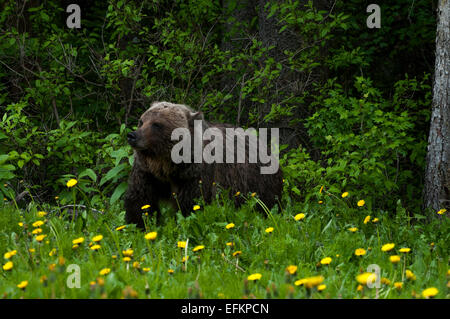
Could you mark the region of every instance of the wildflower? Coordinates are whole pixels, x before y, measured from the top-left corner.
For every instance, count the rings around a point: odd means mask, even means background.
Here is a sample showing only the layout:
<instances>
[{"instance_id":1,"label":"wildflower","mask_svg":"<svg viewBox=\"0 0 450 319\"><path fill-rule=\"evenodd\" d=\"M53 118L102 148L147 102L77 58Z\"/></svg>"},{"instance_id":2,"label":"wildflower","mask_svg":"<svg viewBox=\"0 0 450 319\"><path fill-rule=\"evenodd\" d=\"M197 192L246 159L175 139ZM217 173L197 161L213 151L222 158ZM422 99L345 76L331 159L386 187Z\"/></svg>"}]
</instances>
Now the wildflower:
<instances>
[{"instance_id":1,"label":"wildflower","mask_svg":"<svg viewBox=\"0 0 450 319\"><path fill-rule=\"evenodd\" d=\"M359 200L357 204L357 206L361 207L365 205L365 201L363 200Z\"/></svg>"},{"instance_id":2,"label":"wildflower","mask_svg":"<svg viewBox=\"0 0 450 319\"><path fill-rule=\"evenodd\" d=\"M110 268L103 268L103 269L99 271L99 274L103 276L108 274L112 271L111 270Z\"/></svg>"},{"instance_id":3,"label":"wildflower","mask_svg":"<svg viewBox=\"0 0 450 319\"><path fill-rule=\"evenodd\" d=\"M194 205L193 208L194 212L195 211L200 209L200 206L198 205Z\"/></svg>"},{"instance_id":4,"label":"wildflower","mask_svg":"<svg viewBox=\"0 0 450 319\"><path fill-rule=\"evenodd\" d=\"M189 256L185 256L183 257L181 262L183 263L187 261L189 258Z\"/></svg>"},{"instance_id":5,"label":"wildflower","mask_svg":"<svg viewBox=\"0 0 450 319\"><path fill-rule=\"evenodd\" d=\"M80 246L78 244L74 244L72 247L73 250L78 248Z\"/></svg>"},{"instance_id":6,"label":"wildflower","mask_svg":"<svg viewBox=\"0 0 450 319\"><path fill-rule=\"evenodd\" d=\"M298 267L294 265L290 265L286 267L286 271L291 275L295 274L298 268Z\"/></svg>"},{"instance_id":7,"label":"wildflower","mask_svg":"<svg viewBox=\"0 0 450 319\"><path fill-rule=\"evenodd\" d=\"M398 252L404 253L408 253L412 250L409 248L402 248L398 250L400 251Z\"/></svg>"},{"instance_id":8,"label":"wildflower","mask_svg":"<svg viewBox=\"0 0 450 319\"><path fill-rule=\"evenodd\" d=\"M323 282L324 278L323 276L315 276L311 277L305 278L306 282L304 284L307 288L311 288L319 285Z\"/></svg>"},{"instance_id":9,"label":"wildflower","mask_svg":"<svg viewBox=\"0 0 450 319\"><path fill-rule=\"evenodd\" d=\"M46 275L42 275L40 278L40 283L45 283L47 280L48 279Z\"/></svg>"},{"instance_id":10,"label":"wildflower","mask_svg":"<svg viewBox=\"0 0 450 319\"><path fill-rule=\"evenodd\" d=\"M230 223L225 226L226 229L230 229L235 227L235 224L234 223Z\"/></svg>"},{"instance_id":11,"label":"wildflower","mask_svg":"<svg viewBox=\"0 0 450 319\"><path fill-rule=\"evenodd\" d=\"M35 237L36 241L40 242L48 235L41 234L43 235L39 235Z\"/></svg>"},{"instance_id":12,"label":"wildflower","mask_svg":"<svg viewBox=\"0 0 450 319\"><path fill-rule=\"evenodd\" d=\"M369 282L374 283L376 280L377 276L375 273L371 273L367 272L365 273L363 273L357 276L356 279L359 283L363 285L367 285Z\"/></svg>"},{"instance_id":13,"label":"wildflower","mask_svg":"<svg viewBox=\"0 0 450 319\"><path fill-rule=\"evenodd\" d=\"M402 289L403 285L403 282L394 282L394 287L399 290Z\"/></svg>"},{"instance_id":14,"label":"wildflower","mask_svg":"<svg viewBox=\"0 0 450 319\"><path fill-rule=\"evenodd\" d=\"M151 207L149 204L147 204L143 206L142 205L141 210L143 210L147 209Z\"/></svg>"},{"instance_id":15,"label":"wildflower","mask_svg":"<svg viewBox=\"0 0 450 319\"><path fill-rule=\"evenodd\" d=\"M391 282L390 281L388 278L382 277L384 278L381 278L380 282L383 284L388 285L390 285Z\"/></svg>"},{"instance_id":16,"label":"wildflower","mask_svg":"<svg viewBox=\"0 0 450 319\"><path fill-rule=\"evenodd\" d=\"M131 261L131 258L127 256L125 257L123 257L123 261L126 262L127 262Z\"/></svg>"},{"instance_id":17,"label":"wildflower","mask_svg":"<svg viewBox=\"0 0 450 319\"><path fill-rule=\"evenodd\" d=\"M43 217L47 215L47 212L43 211L38 211L40 212L37 212L38 217Z\"/></svg>"},{"instance_id":18,"label":"wildflower","mask_svg":"<svg viewBox=\"0 0 450 319\"><path fill-rule=\"evenodd\" d=\"M355 232L359 229L355 227L350 227L352 228L347 229L352 232Z\"/></svg>"},{"instance_id":19,"label":"wildflower","mask_svg":"<svg viewBox=\"0 0 450 319\"><path fill-rule=\"evenodd\" d=\"M89 248L92 250L98 250L102 247L98 244L94 244L96 245L93 245Z\"/></svg>"},{"instance_id":20,"label":"wildflower","mask_svg":"<svg viewBox=\"0 0 450 319\"><path fill-rule=\"evenodd\" d=\"M99 234L101 235L97 235L92 238L93 243L94 242L98 242L102 240L103 239L103 235Z\"/></svg>"},{"instance_id":21,"label":"wildflower","mask_svg":"<svg viewBox=\"0 0 450 319\"><path fill-rule=\"evenodd\" d=\"M317 289L318 291L322 291L326 289L326 285L324 284L322 284L318 286Z\"/></svg>"},{"instance_id":22,"label":"wildflower","mask_svg":"<svg viewBox=\"0 0 450 319\"><path fill-rule=\"evenodd\" d=\"M237 191L234 196L236 196L236 197L240 195L240 191Z\"/></svg>"},{"instance_id":23,"label":"wildflower","mask_svg":"<svg viewBox=\"0 0 450 319\"><path fill-rule=\"evenodd\" d=\"M72 243L75 245L78 245L84 242L85 238L84 240L84 237L80 237L78 238L77 238L73 240L72 239Z\"/></svg>"},{"instance_id":24,"label":"wildflower","mask_svg":"<svg viewBox=\"0 0 450 319\"><path fill-rule=\"evenodd\" d=\"M42 229L41 228L37 228L33 230L32 233L34 235L36 235L42 233Z\"/></svg>"},{"instance_id":25,"label":"wildflower","mask_svg":"<svg viewBox=\"0 0 450 319\"><path fill-rule=\"evenodd\" d=\"M357 291L362 291L363 290L363 286L362 285L358 285L357 287Z\"/></svg>"},{"instance_id":26,"label":"wildflower","mask_svg":"<svg viewBox=\"0 0 450 319\"><path fill-rule=\"evenodd\" d=\"M3 265L3 270L8 271L12 269L14 265L13 262L9 261Z\"/></svg>"},{"instance_id":27,"label":"wildflower","mask_svg":"<svg viewBox=\"0 0 450 319\"><path fill-rule=\"evenodd\" d=\"M49 252L49 256L52 256L56 254L57 252L56 248L54 248Z\"/></svg>"},{"instance_id":28,"label":"wildflower","mask_svg":"<svg viewBox=\"0 0 450 319\"><path fill-rule=\"evenodd\" d=\"M321 200L317 202L319 203L317 204L322 204L324 202Z\"/></svg>"},{"instance_id":29,"label":"wildflower","mask_svg":"<svg viewBox=\"0 0 450 319\"><path fill-rule=\"evenodd\" d=\"M56 267L56 264L54 263L50 264L48 267L49 271L53 271Z\"/></svg>"},{"instance_id":30,"label":"wildflower","mask_svg":"<svg viewBox=\"0 0 450 319\"><path fill-rule=\"evenodd\" d=\"M304 213L300 213L296 215L295 214L294 219L297 221L299 221L305 218L305 214Z\"/></svg>"},{"instance_id":31,"label":"wildflower","mask_svg":"<svg viewBox=\"0 0 450 319\"><path fill-rule=\"evenodd\" d=\"M437 214L443 215L447 210L446 209L442 209L438 211Z\"/></svg>"},{"instance_id":32,"label":"wildflower","mask_svg":"<svg viewBox=\"0 0 450 319\"><path fill-rule=\"evenodd\" d=\"M141 269L145 272L149 272L151 269L149 267L145 267Z\"/></svg>"},{"instance_id":33,"label":"wildflower","mask_svg":"<svg viewBox=\"0 0 450 319\"><path fill-rule=\"evenodd\" d=\"M327 265L331 263L332 259L333 258L327 257L324 258L319 262L323 265Z\"/></svg>"},{"instance_id":34,"label":"wildflower","mask_svg":"<svg viewBox=\"0 0 450 319\"><path fill-rule=\"evenodd\" d=\"M127 225L123 225L118 227L114 230L119 231L125 228L126 226Z\"/></svg>"},{"instance_id":35,"label":"wildflower","mask_svg":"<svg viewBox=\"0 0 450 319\"><path fill-rule=\"evenodd\" d=\"M146 238L144 239L151 240L155 240L157 236L157 232L149 232L151 233L147 233L144 237Z\"/></svg>"},{"instance_id":36,"label":"wildflower","mask_svg":"<svg viewBox=\"0 0 450 319\"><path fill-rule=\"evenodd\" d=\"M251 197L255 197L257 194L258 193L255 192L251 193Z\"/></svg>"},{"instance_id":37,"label":"wildflower","mask_svg":"<svg viewBox=\"0 0 450 319\"><path fill-rule=\"evenodd\" d=\"M236 251L234 252L233 252L232 256L235 257L243 253L241 252L243 251Z\"/></svg>"},{"instance_id":38,"label":"wildflower","mask_svg":"<svg viewBox=\"0 0 450 319\"><path fill-rule=\"evenodd\" d=\"M175 273L174 272L174 270L172 269L168 269L168 273L171 274Z\"/></svg>"},{"instance_id":39,"label":"wildflower","mask_svg":"<svg viewBox=\"0 0 450 319\"><path fill-rule=\"evenodd\" d=\"M372 223L377 223L379 220L379 218L374 218L372 221Z\"/></svg>"},{"instance_id":40,"label":"wildflower","mask_svg":"<svg viewBox=\"0 0 450 319\"><path fill-rule=\"evenodd\" d=\"M253 281L261 279L262 275L260 273L257 273L249 275L247 279L250 281Z\"/></svg>"},{"instance_id":41,"label":"wildflower","mask_svg":"<svg viewBox=\"0 0 450 319\"><path fill-rule=\"evenodd\" d=\"M134 249L129 248L127 249L122 251L123 255L123 256L127 257L131 257L132 256L134 251L132 250Z\"/></svg>"},{"instance_id":42,"label":"wildflower","mask_svg":"<svg viewBox=\"0 0 450 319\"><path fill-rule=\"evenodd\" d=\"M273 227L269 227L265 229L265 232L268 233L272 233L274 229Z\"/></svg>"},{"instance_id":43,"label":"wildflower","mask_svg":"<svg viewBox=\"0 0 450 319\"><path fill-rule=\"evenodd\" d=\"M347 192L343 192L345 193L342 193L341 197L344 198L348 196L350 194Z\"/></svg>"},{"instance_id":44,"label":"wildflower","mask_svg":"<svg viewBox=\"0 0 450 319\"><path fill-rule=\"evenodd\" d=\"M395 244L393 243L389 243L384 245L383 245L381 249L382 251L386 252L392 250L395 246Z\"/></svg>"},{"instance_id":45,"label":"wildflower","mask_svg":"<svg viewBox=\"0 0 450 319\"><path fill-rule=\"evenodd\" d=\"M203 245L199 245L195 247L194 247L192 251L194 252L199 251L204 249L206 247Z\"/></svg>"},{"instance_id":46,"label":"wildflower","mask_svg":"<svg viewBox=\"0 0 450 319\"><path fill-rule=\"evenodd\" d=\"M186 246L186 242L184 241L178 241L177 246L179 248L185 248Z\"/></svg>"},{"instance_id":47,"label":"wildflower","mask_svg":"<svg viewBox=\"0 0 450 319\"><path fill-rule=\"evenodd\" d=\"M355 255L358 256L362 256L366 254L366 250L362 248L359 248L355 250Z\"/></svg>"},{"instance_id":48,"label":"wildflower","mask_svg":"<svg viewBox=\"0 0 450 319\"><path fill-rule=\"evenodd\" d=\"M400 260L400 256L396 255L392 255L394 256L390 256L390 261L395 264L396 262L397 264Z\"/></svg>"},{"instance_id":49,"label":"wildflower","mask_svg":"<svg viewBox=\"0 0 450 319\"><path fill-rule=\"evenodd\" d=\"M319 193L322 193L324 186L321 186L320 191L319 189Z\"/></svg>"},{"instance_id":50,"label":"wildflower","mask_svg":"<svg viewBox=\"0 0 450 319\"><path fill-rule=\"evenodd\" d=\"M34 253L35 251L35 249L34 248L30 248L27 250L31 253Z\"/></svg>"},{"instance_id":51,"label":"wildflower","mask_svg":"<svg viewBox=\"0 0 450 319\"><path fill-rule=\"evenodd\" d=\"M132 266L134 267L132 268L140 268L140 263L137 261L135 261Z\"/></svg>"},{"instance_id":52,"label":"wildflower","mask_svg":"<svg viewBox=\"0 0 450 319\"><path fill-rule=\"evenodd\" d=\"M25 289L27 287L28 283L28 281L24 280L26 281L22 281L16 286L21 289Z\"/></svg>"},{"instance_id":53,"label":"wildflower","mask_svg":"<svg viewBox=\"0 0 450 319\"><path fill-rule=\"evenodd\" d=\"M406 275L406 277L407 279L415 281L416 280L416 276L412 271L407 269L405 273Z\"/></svg>"},{"instance_id":54,"label":"wildflower","mask_svg":"<svg viewBox=\"0 0 450 319\"><path fill-rule=\"evenodd\" d=\"M437 288L433 287L429 288L428 288L422 291L422 296L425 298L433 297L437 295L439 291L438 290Z\"/></svg>"},{"instance_id":55,"label":"wildflower","mask_svg":"<svg viewBox=\"0 0 450 319\"><path fill-rule=\"evenodd\" d=\"M71 179L67 182L66 186L69 188L70 188L76 185L78 182L76 179Z\"/></svg>"},{"instance_id":56,"label":"wildflower","mask_svg":"<svg viewBox=\"0 0 450 319\"><path fill-rule=\"evenodd\" d=\"M366 216L363 223L366 224L370 221L371 217L369 214L368 216Z\"/></svg>"},{"instance_id":57,"label":"wildflower","mask_svg":"<svg viewBox=\"0 0 450 319\"><path fill-rule=\"evenodd\" d=\"M301 279L296 281L295 280L294 285L299 286L300 286L306 283L307 280L305 279Z\"/></svg>"},{"instance_id":58,"label":"wildflower","mask_svg":"<svg viewBox=\"0 0 450 319\"><path fill-rule=\"evenodd\" d=\"M23 227L23 222L20 222L17 224L21 227Z\"/></svg>"},{"instance_id":59,"label":"wildflower","mask_svg":"<svg viewBox=\"0 0 450 319\"><path fill-rule=\"evenodd\" d=\"M39 220L35 222L31 225L36 228L37 227L39 227L43 225L44 223L43 221Z\"/></svg>"},{"instance_id":60,"label":"wildflower","mask_svg":"<svg viewBox=\"0 0 450 319\"><path fill-rule=\"evenodd\" d=\"M230 246L230 247L234 245L234 243L232 242L228 242L227 241L226 246Z\"/></svg>"},{"instance_id":61,"label":"wildflower","mask_svg":"<svg viewBox=\"0 0 450 319\"><path fill-rule=\"evenodd\" d=\"M11 250L13 251L9 251L4 254L4 258L6 259L10 259L12 256L16 255L17 251L18 250Z\"/></svg>"}]
</instances>

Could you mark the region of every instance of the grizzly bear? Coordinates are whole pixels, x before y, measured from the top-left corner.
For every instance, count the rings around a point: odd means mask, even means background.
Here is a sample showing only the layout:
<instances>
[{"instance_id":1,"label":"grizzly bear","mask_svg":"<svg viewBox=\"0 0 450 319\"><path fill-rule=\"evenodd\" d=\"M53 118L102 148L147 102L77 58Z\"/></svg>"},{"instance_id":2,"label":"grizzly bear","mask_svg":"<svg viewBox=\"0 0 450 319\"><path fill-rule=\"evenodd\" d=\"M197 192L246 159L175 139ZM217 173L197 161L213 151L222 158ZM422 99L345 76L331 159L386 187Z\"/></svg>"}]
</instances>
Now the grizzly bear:
<instances>
[{"instance_id":1,"label":"grizzly bear","mask_svg":"<svg viewBox=\"0 0 450 319\"><path fill-rule=\"evenodd\" d=\"M172 149L179 142L173 139L173 131L180 128L190 133L189 137L195 145L195 133L203 133L207 129L212 129L217 134L225 134L226 130L233 126L225 124L214 124L206 121L201 112L196 112L186 105L163 102L154 102L148 110L141 115L136 131L127 134L128 142L134 150L134 160L125 197L126 222L136 224L140 229L144 227L141 206L150 205L150 211L159 212L159 204L161 200L169 200L186 215L192 212L195 198L203 198L207 203L213 201L218 188L227 189L237 205L242 204L244 200L243 196L236 196L237 193L244 195L251 193L261 200L269 209L274 206L281 197L282 189L282 173L277 166L277 171L271 174L261 174L262 162L249 161L250 152L245 152L244 161L211 162L206 160L198 161L174 161ZM224 140L224 153L229 153L233 150L237 151L235 146L226 145ZM201 146L205 149L214 139L201 140ZM246 149L249 145L248 139L244 137ZM195 131L201 123L201 132Z\"/></svg>"}]
</instances>

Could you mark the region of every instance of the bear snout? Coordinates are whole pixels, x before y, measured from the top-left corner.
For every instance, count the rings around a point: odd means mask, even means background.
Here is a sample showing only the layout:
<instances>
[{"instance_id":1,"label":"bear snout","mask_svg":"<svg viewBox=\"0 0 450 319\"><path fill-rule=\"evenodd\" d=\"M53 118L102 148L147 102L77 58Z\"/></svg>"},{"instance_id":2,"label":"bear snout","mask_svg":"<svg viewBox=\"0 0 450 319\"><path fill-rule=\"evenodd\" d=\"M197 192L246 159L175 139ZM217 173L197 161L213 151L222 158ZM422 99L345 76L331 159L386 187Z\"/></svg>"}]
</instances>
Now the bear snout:
<instances>
[{"instance_id":1,"label":"bear snout","mask_svg":"<svg viewBox=\"0 0 450 319\"><path fill-rule=\"evenodd\" d=\"M127 139L129 144L133 147L135 147L137 145L137 141L138 137L136 132L131 132L127 134Z\"/></svg>"}]
</instances>

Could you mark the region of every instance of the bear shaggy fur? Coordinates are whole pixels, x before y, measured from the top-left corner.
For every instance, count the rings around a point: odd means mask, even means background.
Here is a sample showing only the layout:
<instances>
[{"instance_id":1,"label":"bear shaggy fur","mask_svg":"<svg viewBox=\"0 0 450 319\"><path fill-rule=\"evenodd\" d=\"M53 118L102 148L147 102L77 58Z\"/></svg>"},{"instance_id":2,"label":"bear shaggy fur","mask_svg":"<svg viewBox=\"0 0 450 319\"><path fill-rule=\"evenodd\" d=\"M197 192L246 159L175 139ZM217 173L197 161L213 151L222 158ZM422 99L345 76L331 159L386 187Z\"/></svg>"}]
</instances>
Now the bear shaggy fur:
<instances>
[{"instance_id":1,"label":"bear shaggy fur","mask_svg":"<svg viewBox=\"0 0 450 319\"><path fill-rule=\"evenodd\" d=\"M231 126L224 124L213 124L205 121L201 112L195 112L188 106L166 102L154 102L151 106L140 118L137 130L128 134L128 141L134 150L134 161L125 198L126 222L136 224L140 229L144 227L141 207L148 204L152 206L149 210L159 212L159 204L161 200L168 200L173 202L175 207L179 206L184 215L189 214L195 204L194 199L203 197L206 202L211 202L214 197L218 187L225 189L230 189L230 196L238 192L245 194L256 192L258 197L269 208L273 207L281 197L282 187L282 174L280 169L274 174L260 174L261 163L249 163L247 150L245 163L203 163L174 163L171 158L172 147L180 141L171 141L172 131L177 128L186 128L190 130L192 142L194 131L194 120L201 120L203 128L215 128L223 134L226 128ZM240 196L234 196L236 205L240 205L245 200ZM203 146L207 145L209 141L203 141ZM224 153L228 152L224 147ZM246 138L246 148L248 143Z\"/></svg>"}]
</instances>

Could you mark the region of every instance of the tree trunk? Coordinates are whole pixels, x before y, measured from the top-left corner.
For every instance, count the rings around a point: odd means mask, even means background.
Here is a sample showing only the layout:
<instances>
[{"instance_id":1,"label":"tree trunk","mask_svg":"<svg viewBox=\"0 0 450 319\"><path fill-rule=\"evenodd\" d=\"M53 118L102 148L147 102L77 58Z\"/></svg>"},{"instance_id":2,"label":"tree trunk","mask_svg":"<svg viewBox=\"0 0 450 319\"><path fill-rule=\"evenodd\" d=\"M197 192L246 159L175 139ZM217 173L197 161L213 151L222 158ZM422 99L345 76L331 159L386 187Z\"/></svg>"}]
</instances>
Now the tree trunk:
<instances>
[{"instance_id":1,"label":"tree trunk","mask_svg":"<svg viewBox=\"0 0 450 319\"><path fill-rule=\"evenodd\" d=\"M428 143L427 162L425 177L424 200L424 208L430 208L436 211L449 206L450 194L449 190L450 182L450 169L449 165L450 155L450 99L449 95L450 81L449 75L450 69L450 0L439 0L439 4L437 18L436 50L435 73L433 93L432 110Z\"/></svg>"}]
</instances>

